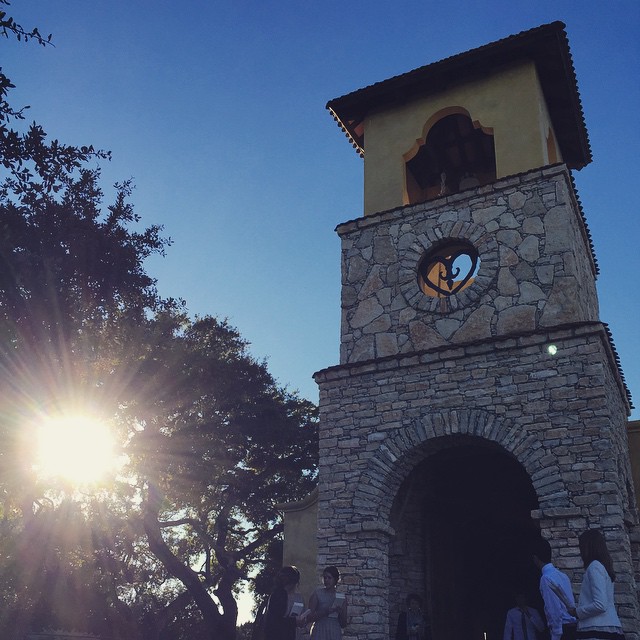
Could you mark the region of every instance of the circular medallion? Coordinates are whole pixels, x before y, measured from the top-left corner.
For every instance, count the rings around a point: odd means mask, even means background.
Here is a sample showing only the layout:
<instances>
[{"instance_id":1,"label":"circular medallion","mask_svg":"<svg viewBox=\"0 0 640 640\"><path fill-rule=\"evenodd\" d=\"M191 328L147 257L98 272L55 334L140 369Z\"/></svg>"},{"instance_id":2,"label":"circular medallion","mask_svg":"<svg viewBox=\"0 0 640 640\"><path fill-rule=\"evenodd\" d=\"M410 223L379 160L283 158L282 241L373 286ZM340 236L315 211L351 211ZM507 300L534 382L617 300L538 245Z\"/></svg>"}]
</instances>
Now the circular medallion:
<instances>
[{"instance_id":1,"label":"circular medallion","mask_svg":"<svg viewBox=\"0 0 640 640\"><path fill-rule=\"evenodd\" d=\"M413 240L405 243L400 255L399 287L408 304L420 310L443 314L472 305L478 300L497 276L499 257L498 244L494 236L484 228L471 222L448 221L436 227L431 220L424 220L412 229Z\"/></svg>"}]
</instances>

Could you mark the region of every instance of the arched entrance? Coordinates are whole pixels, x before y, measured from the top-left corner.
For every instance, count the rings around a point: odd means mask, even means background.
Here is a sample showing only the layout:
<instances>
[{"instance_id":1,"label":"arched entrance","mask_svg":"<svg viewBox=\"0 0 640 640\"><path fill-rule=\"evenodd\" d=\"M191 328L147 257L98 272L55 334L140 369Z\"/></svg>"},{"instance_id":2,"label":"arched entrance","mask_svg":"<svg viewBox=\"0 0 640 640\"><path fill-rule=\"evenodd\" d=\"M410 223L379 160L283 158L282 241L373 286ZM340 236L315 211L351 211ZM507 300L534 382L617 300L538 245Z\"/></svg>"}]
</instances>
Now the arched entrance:
<instances>
[{"instance_id":1,"label":"arched entrance","mask_svg":"<svg viewBox=\"0 0 640 640\"><path fill-rule=\"evenodd\" d=\"M538 578L530 557L530 541L541 534L529 514L539 506L530 478L518 461L496 444L477 437L451 436L432 440L424 457L413 469L400 487L393 506L391 523L397 534L390 553L391 602L391 623L394 630L399 604L409 591L425 595L425 608L432 618L433 636L439 640L501 640L506 612L512 605L515 591L526 591L532 605L542 610L537 588Z\"/></svg>"}]
</instances>

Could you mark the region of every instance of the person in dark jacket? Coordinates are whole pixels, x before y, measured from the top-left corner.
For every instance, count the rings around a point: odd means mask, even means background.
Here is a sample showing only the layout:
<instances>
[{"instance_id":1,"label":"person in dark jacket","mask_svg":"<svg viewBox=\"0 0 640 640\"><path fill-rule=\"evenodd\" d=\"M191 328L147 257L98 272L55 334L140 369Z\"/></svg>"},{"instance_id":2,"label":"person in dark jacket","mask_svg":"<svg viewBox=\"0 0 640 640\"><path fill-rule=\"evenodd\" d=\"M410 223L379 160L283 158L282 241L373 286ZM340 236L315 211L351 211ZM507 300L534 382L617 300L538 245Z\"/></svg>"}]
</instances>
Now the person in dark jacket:
<instances>
[{"instance_id":1,"label":"person in dark jacket","mask_svg":"<svg viewBox=\"0 0 640 640\"><path fill-rule=\"evenodd\" d=\"M431 640L431 628L422 611L422 600L418 594L410 593L406 598L407 611L403 611L399 614L396 635L396 640Z\"/></svg>"},{"instance_id":2,"label":"person in dark jacket","mask_svg":"<svg viewBox=\"0 0 640 640\"><path fill-rule=\"evenodd\" d=\"M265 640L295 640L297 627L299 623L299 615L302 611L302 603L297 607L299 611L295 608L296 590L300 580L300 574L297 568L293 566L286 566L281 569L276 579L275 587L269 598L265 614Z\"/></svg>"}]
</instances>

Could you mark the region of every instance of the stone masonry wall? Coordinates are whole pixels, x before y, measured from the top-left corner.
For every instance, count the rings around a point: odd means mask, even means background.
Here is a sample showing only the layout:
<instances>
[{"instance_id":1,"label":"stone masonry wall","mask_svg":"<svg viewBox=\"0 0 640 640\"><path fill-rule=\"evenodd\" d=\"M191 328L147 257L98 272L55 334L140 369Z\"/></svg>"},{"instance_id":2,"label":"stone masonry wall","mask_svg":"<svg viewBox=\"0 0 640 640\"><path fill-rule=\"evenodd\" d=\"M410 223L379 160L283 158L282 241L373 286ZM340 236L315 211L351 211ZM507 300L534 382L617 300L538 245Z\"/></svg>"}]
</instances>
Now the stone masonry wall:
<instances>
[{"instance_id":1,"label":"stone masonry wall","mask_svg":"<svg viewBox=\"0 0 640 640\"><path fill-rule=\"evenodd\" d=\"M320 387L321 422L318 521L318 565L337 564L344 573L344 587L349 595L351 621L344 638L363 640L389 639L389 560L395 533L390 524L390 510L402 482L417 464L443 443L453 445L461 439L491 441L515 458L530 476L540 507L532 515L555 547L557 564L568 572L577 592L582 574L576 536L590 525L604 528L620 575L616 583L616 602L630 639L638 640L639 611L630 540L637 535L637 516L629 499L627 479L628 453L623 449L627 399L621 388L606 330L598 321L512 336L500 336L469 344L453 345L330 368L315 375ZM555 357L545 348L552 342L558 349Z\"/></svg>"},{"instance_id":2,"label":"stone masonry wall","mask_svg":"<svg viewBox=\"0 0 640 640\"><path fill-rule=\"evenodd\" d=\"M566 323L598 320L598 305L595 284L595 266L587 233L566 166L557 165L504 179L490 185L428 202L368 216L340 225L337 230L342 239L342 304L341 363L354 362L514 333L521 333ZM425 252L445 239L468 241L479 251L480 269L473 283L455 296L443 299L425 295L418 287L417 268Z\"/></svg>"}]
</instances>

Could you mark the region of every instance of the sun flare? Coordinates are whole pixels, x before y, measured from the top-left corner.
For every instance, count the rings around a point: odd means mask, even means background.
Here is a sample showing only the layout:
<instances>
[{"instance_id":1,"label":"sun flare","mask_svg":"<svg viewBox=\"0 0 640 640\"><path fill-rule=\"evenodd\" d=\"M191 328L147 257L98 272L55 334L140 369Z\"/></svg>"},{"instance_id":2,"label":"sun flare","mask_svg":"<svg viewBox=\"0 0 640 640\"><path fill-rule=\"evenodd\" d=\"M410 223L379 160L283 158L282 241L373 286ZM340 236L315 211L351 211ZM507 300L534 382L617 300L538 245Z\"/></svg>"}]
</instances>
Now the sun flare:
<instances>
[{"instance_id":1,"label":"sun flare","mask_svg":"<svg viewBox=\"0 0 640 640\"><path fill-rule=\"evenodd\" d=\"M118 461L113 437L107 425L93 418L83 416L49 418L41 424L37 434L35 467L40 478L59 478L78 484L87 484L98 481L117 469Z\"/></svg>"}]
</instances>

